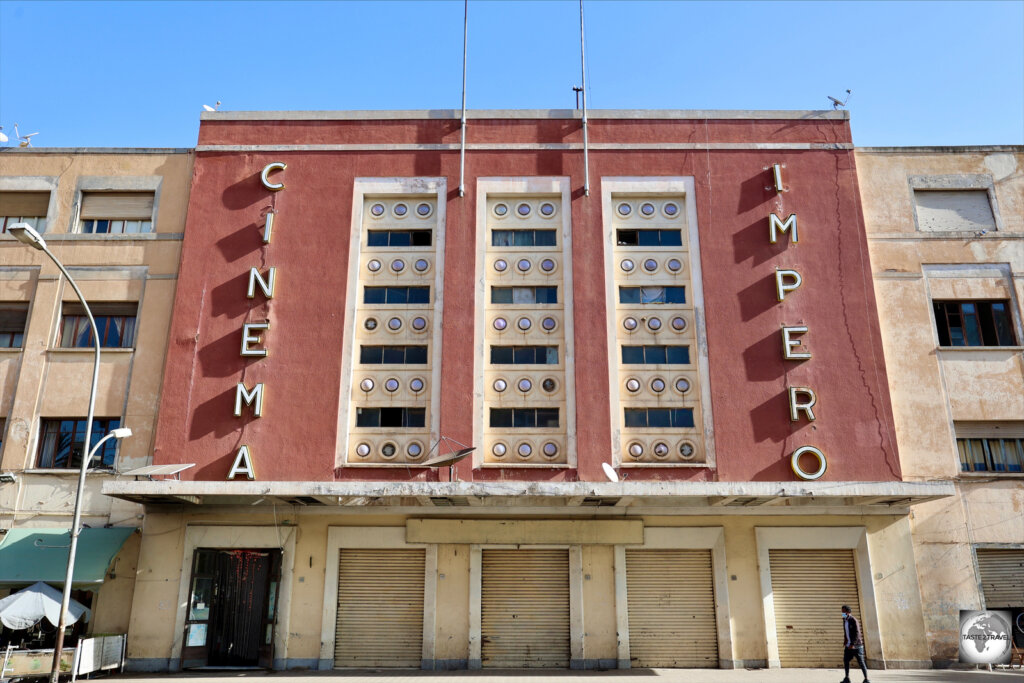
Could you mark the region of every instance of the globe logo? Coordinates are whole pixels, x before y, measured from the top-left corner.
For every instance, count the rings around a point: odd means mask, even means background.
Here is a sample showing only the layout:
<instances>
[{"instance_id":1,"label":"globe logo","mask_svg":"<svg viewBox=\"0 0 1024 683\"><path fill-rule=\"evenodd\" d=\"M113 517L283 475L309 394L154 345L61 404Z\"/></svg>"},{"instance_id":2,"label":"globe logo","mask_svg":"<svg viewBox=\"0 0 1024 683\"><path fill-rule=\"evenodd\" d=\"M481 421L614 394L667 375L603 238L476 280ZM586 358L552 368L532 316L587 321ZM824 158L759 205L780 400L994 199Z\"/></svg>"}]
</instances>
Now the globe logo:
<instances>
[{"instance_id":1,"label":"globe logo","mask_svg":"<svg viewBox=\"0 0 1024 683\"><path fill-rule=\"evenodd\" d=\"M976 664L1004 664L1010 662L1012 637L1010 612L987 610L980 611L960 610L960 641L959 654L961 663Z\"/></svg>"}]
</instances>

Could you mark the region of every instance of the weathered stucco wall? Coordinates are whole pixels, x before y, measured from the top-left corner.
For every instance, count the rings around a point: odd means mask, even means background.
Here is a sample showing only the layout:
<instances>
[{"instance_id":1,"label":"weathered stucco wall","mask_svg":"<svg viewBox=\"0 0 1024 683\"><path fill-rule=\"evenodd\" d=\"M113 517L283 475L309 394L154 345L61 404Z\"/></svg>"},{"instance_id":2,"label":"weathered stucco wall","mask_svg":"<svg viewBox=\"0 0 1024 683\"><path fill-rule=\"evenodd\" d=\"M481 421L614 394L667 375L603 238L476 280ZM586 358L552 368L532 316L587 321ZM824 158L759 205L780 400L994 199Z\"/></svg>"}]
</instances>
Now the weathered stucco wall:
<instances>
[{"instance_id":1,"label":"weathered stucco wall","mask_svg":"<svg viewBox=\"0 0 1024 683\"><path fill-rule=\"evenodd\" d=\"M858 150L857 165L903 475L910 480L955 480L957 497L915 506L911 521L932 659L941 665L957 659L958 609L981 609L983 600L974 549L980 544L1024 549L1024 478L1017 474L961 473L954 424L960 422L1024 421L1024 356L1021 345L1021 303L1024 291L1024 148L905 150L896 149ZM916 229L911 177L939 178L952 186L991 187L989 197L998 222L998 230L945 233ZM934 299L1008 299L1013 310L1017 347L939 348L931 307Z\"/></svg>"}]
</instances>

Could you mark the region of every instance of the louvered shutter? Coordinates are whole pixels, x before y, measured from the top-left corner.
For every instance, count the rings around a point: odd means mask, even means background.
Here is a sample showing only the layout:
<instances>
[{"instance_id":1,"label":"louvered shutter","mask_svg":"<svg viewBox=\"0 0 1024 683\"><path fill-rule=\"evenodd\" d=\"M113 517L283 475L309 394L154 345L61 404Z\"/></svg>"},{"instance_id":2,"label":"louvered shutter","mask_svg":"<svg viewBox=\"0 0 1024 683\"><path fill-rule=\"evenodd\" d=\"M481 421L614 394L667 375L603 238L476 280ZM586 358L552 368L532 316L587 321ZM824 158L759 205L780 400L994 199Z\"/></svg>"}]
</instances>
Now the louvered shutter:
<instances>
[{"instance_id":1,"label":"louvered shutter","mask_svg":"<svg viewBox=\"0 0 1024 683\"><path fill-rule=\"evenodd\" d=\"M0 193L0 216L15 217L43 217L47 216L50 195L49 191L27 191L23 192L5 191Z\"/></svg>"},{"instance_id":2,"label":"louvered shutter","mask_svg":"<svg viewBox=\"0 0 1024 683\"><path fill-rule=\"evenodd\" d=\"M684 667L715 668L719 664L711 550L627 550L626 559L630 658L634 667Z\"/></svg>"},{"instance_id":3,"label":"louvered shutter","mask_svg":"<svg viewBox=\"0 0 1024 683\"><path fill-rule=\"evenodd\" d=\"M335 667L420 667L422 656L425 553L422 549L343 549L339 553L338 607L335 640Z\"/></svg>"},{"instance_id":4,"label":"louvered shutter","mask_svg":"<svg viewBox=\"0 0 1024 683\"><path fill-rule=\"evenodd\" d=\"M984 594L985 605L987 609L1024 607L1024 550L1001 550L977 549L977 558Z\"/></svg>"},{"instance_id":5,"label":"louvered shutter","mask_svg":"<svg viewBox=\"0 0 1024 683\"><path fill-rule=\"evenodd\" d=\"M525 667L565 668L569 666L570 640L568 550L482 550L481 630L483 666L512 668Z\"/></svg>"},{"instance_id":6,"label":"louvered shutter","mask_svg":"<svg viewBox=\"0 0 1024 683\"><path fill-rule=\"evenodd\" d=\"M771 549L770 554L771 582L780 662L783 667L834 667L842 664L843 642L842 605L850 605L863 629L864 621L860 606L854 559L852 550L793 550ZM865 643L873 634L865 633Z\"/></svg>"},{"instance_id":7,"label":"louvered shutter","mask_svg":"<svg viewBox=\"0 0 1024 683\"><path fill-rule=\"evenodd\" d=\"M83 194L80 216L83 220L94 219L133 220L152 220L154 200L154 194L150 192L95 192Z\"/></svg>"}]
</instances>

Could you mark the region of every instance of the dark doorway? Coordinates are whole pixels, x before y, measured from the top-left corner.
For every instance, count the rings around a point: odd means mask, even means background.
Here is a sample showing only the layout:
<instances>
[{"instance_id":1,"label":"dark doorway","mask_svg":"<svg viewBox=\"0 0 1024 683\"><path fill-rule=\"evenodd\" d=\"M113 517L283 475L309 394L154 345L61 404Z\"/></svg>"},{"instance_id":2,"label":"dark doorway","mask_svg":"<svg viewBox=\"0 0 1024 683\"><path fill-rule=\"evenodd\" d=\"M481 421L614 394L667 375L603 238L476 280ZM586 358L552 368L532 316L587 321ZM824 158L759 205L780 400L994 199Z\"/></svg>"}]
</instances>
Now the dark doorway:
<instances>
[{"instance_id":1,"label":"dark doorway","mask_svg":"<svg viewBox=\"0 0 1024 683\"><path fill-rule=\"evenodd\" d=\"M225 668L271 667L273 663L273 637L280 578L281 552L275 549L217 549L202 548L195 550L182 655L182 668L212 667Z\"/></svg>"}]
</instances>

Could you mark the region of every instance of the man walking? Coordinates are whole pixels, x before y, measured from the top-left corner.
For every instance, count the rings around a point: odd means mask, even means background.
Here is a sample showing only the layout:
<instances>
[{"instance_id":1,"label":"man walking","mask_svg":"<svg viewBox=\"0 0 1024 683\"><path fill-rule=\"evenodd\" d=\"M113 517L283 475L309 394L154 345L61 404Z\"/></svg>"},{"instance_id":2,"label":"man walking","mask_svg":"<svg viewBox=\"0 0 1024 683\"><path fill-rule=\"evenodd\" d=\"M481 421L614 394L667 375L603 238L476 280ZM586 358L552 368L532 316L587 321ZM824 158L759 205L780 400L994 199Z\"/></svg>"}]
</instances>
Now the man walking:
<instances>
[{"instance_id":1,"label":"man walking","mask_svg":"<svg viewBox=\"0 0 1024 683\"><path fill-rule=\"evenodd\" d=\"M864 683L869 683L865 660L865 655L863 637L859 622L852 614L849 606L843 604L841 608L843 615L845 644L844 651L844 657L845 677L841 683L851 683L849 676L851 659L856 658L864 677Z\"/></svg>"}]
</instances>

